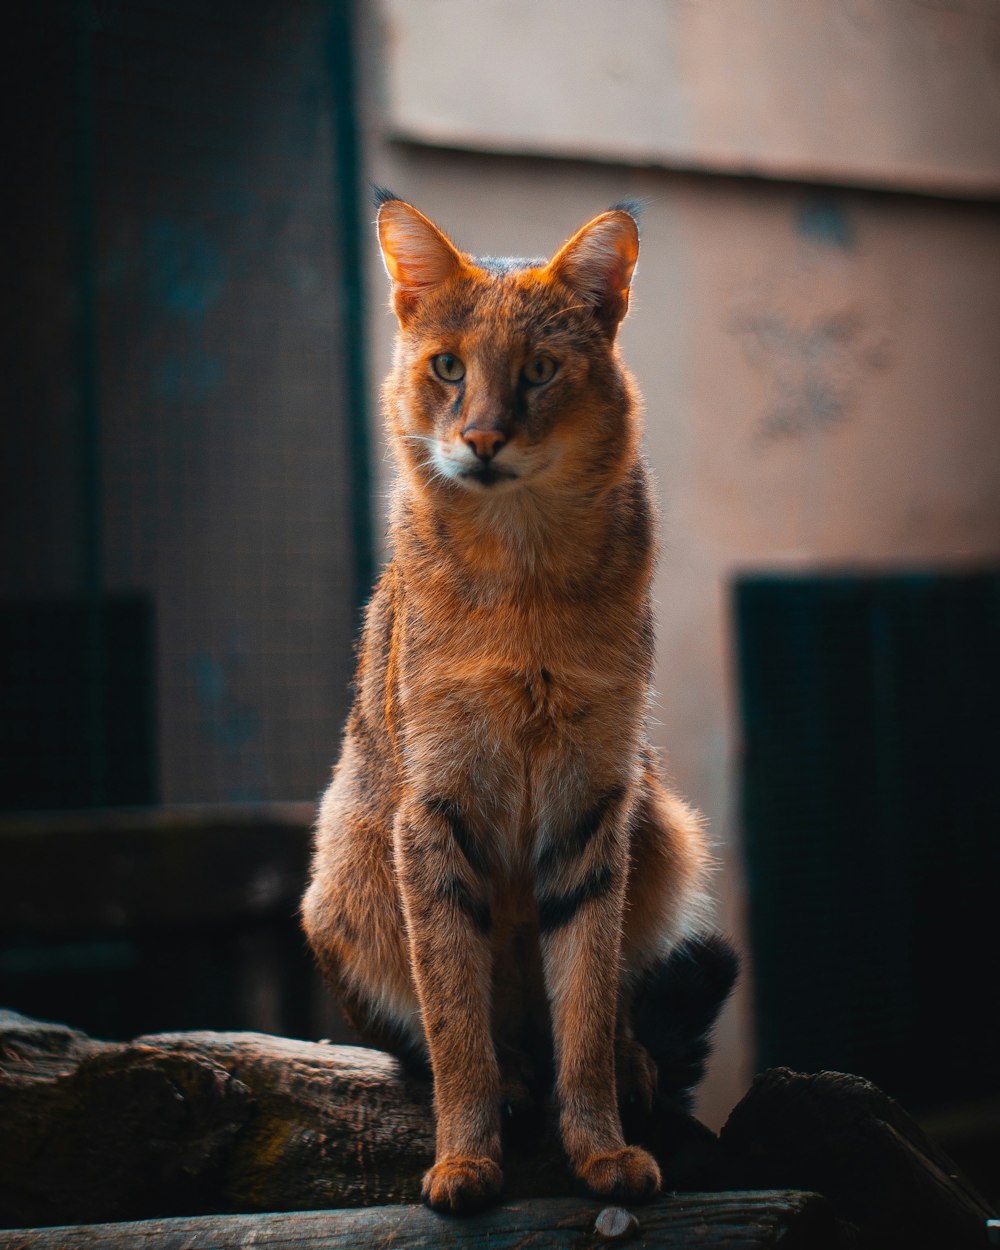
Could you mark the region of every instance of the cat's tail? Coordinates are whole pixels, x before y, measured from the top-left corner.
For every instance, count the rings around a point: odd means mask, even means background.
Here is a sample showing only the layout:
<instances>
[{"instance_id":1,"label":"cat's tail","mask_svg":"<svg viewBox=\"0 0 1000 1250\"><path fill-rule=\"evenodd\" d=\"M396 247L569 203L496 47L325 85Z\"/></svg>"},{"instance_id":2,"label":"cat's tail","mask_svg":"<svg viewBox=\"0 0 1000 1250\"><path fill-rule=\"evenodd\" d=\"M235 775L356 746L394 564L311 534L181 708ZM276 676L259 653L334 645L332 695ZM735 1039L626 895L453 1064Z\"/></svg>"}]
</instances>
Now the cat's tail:
<instances>
[{"instance_id":1,"label":"cat's tail","mask_svg":"<svg viewBox=\"0 0 1000 1250\"><path fill-rule=\"evenodd\" d=\"M635 1039L644 1045L658 1068L658 1104L670 1103L679 1111L689 1113L693 1103L693 1091L703 1076L711 1047L711 1033L720 1011L738 976L740 959L731 943L719 934L711 933L685 939L665 960L650 970L636 989L633 999L632 1022Z\"/></svg>"}]
</instances>

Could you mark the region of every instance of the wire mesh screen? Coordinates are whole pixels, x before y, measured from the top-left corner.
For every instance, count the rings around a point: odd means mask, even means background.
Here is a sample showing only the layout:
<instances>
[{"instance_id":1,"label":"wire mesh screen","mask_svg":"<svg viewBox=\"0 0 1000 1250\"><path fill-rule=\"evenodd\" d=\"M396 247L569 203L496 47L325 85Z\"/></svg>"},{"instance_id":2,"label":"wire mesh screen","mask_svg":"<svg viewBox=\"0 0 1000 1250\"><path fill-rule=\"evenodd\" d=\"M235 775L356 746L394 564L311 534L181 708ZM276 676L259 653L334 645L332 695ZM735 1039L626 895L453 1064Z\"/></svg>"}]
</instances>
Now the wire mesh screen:
<instances>
[{"instance_id":1,"label":"wire mesh screen","mask_svg":"<svg viewBox=\"0 0 1000 1250\"><path fill-rule=\"evenodd\" d=\"M12 363L17 429L5 422L2 597L12 612L69 602L84 619L117 601L144 602L149 611L131 639L117 631L115 648L152 648L141 705L155 708L145 787L132 801L201 802L313 798L325 780L346 706L355 604L348 421L344 403L342 273L328 14L325 4L43 3L24 16L17 77L24 108L18 161L31 175L11 182L19 240L14 296L22 301ZM45 650L59 647L57 632L21 630L10 665L35 674L51 735L32 750L69 751L58 718L84 720L78 738L113 743L97 722L114 708L96 706L110 659L102 642L86 690L73 702ZM7 778L6 806L44 806L51 796L13 768ZM72 801L115 802L107 759ZM26 742L11 713L7 738Z\"/></svg>"}]
</instances>

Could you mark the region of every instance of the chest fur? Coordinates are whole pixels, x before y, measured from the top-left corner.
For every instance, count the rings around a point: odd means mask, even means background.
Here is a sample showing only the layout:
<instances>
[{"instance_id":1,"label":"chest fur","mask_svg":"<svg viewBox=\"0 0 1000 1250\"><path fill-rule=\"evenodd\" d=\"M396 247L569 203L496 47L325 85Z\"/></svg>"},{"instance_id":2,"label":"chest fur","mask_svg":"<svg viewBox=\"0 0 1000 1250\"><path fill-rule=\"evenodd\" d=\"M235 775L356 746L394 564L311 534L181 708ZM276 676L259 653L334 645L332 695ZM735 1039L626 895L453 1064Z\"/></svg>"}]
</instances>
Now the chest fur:
<instances>
[{"instance_id":1,"label":"chest fur","mask_svg":"<svg viewBox=\"0 0 1000 1250\"><path fill-rule=\"evenodd\" d=\"M443 793L455 798L499 839L502 858L511 863L528 860L540 834L567 824L591 805L594 788L603 789L629 772L637 750L646 696L645 675L628 654L626 646L581 618L577 628L551 611L533 635L531 620L507 621L505 631L494 620L491 632L481 635L478 622L467 620L430 638L426 631L405 636L397 686L401 751L407 782L421 793Z\"/></svg>"}]
</instances>

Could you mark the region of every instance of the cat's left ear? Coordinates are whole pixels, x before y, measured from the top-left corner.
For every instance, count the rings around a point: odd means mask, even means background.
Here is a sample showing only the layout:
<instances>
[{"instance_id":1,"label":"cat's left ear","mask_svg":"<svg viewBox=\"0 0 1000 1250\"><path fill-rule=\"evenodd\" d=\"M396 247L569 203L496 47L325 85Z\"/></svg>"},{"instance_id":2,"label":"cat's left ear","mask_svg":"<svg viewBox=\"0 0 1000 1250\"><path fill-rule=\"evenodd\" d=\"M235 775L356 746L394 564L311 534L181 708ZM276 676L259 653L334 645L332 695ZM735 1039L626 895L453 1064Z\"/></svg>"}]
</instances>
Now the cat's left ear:
<instances>
[{"instance_id":1,"label":"cat's left ear","mask_svg":"<svg viewBox=\"0 0 1000 1250\"><path fill-rule=\"evenodd\" d=\"M628 309L630 284L638 255L639 239L637 223L631 213L623 209L615 208L598 216L578 231L549 262L548 270L592 305L596 316L612 338Z\"/></svg>"},{"instance_id":2,"label":"cat's left ear","mask_svg":"<svg viewBox=\"0 0 1000 1250\"><path fill-rule=\"evenodd\" d=\"M423 295L459 273L464 266L463 258L451 242L433 223L410 204L395 198L386 198L380 203L377 225L383 261L393 285L393 307L401 323L405 324Z\"/></svg>"}]
</instances>

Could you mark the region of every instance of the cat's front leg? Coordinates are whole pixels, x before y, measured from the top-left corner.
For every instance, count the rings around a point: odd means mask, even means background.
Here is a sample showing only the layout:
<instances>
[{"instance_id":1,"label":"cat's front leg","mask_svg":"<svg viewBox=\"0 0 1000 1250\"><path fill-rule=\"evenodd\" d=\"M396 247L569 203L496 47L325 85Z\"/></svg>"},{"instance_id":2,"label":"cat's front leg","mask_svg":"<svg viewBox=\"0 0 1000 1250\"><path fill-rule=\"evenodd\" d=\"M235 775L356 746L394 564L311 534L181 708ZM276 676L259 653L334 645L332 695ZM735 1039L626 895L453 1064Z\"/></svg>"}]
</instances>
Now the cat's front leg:
<instances>
[{"instance_id":1,"label":"cat's front leg","mask_svg":"<svg viewBox=\"0 0 1000 1250\"><path fill-rule=\"evenodd\" d=\"M564 837L551 840L540 856L536 889L544 969L552 1016L562 1140L577 1178L594 1195L634 1200L650 1196L660 1188L660 1170L649 1152L625 1144L617 1102L615 1075L615 1038L619 991L622 926L628 858L626 806L620 789L607 794Z\"/></svg>"},{"instance_id":2,"label":"cat's front leg","mask_svg":"<svg viewBox=\"0 0 1000 1250\"><path fill-rule=\"evenodd\" d=\"M498 1068L490 1027L489 992L491 973L490 930L491 920L487 882L468 857L469 840L456 804L438 795L407 802L398 814L394 834L394 847L414 975L433 1076L436 1118L436 1153L434 1166L425 1174L421 1195L431 1208L446 1213L467 1213L496 1201L502 1184Z\"/></svg>"}]
</instances>

